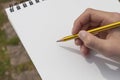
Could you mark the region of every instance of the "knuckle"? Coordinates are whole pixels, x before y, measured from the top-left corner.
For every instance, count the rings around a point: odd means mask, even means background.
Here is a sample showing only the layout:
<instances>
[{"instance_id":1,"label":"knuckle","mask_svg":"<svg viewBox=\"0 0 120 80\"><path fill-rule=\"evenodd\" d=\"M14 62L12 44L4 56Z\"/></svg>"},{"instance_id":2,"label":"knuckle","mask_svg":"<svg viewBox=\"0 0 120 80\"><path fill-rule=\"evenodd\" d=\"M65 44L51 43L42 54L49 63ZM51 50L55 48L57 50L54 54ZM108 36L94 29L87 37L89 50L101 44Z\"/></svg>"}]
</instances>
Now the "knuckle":
<instances>
[{"instance_id":1,"label":"knuckle","mask_svg":"<svg viewBox=\"0 0 120 80\"><path fill-rule=\"evenodd\" d=\"M84 11L89 12L90 12L94 9L91 8L88 8Z\"/></svg>"}]
</instances>

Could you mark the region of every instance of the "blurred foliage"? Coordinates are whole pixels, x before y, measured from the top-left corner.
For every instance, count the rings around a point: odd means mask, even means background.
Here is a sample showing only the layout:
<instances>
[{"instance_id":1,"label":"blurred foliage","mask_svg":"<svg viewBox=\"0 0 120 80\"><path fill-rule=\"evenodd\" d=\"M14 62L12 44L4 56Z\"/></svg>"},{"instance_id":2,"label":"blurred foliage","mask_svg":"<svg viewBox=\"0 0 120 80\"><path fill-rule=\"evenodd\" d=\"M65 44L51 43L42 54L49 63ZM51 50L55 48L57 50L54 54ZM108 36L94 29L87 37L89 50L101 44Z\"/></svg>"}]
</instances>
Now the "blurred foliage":
<instances>
[{"instance_id":1,"label":"blurred foliage","mask_svg":"<svg viewBox=\"0 0 120 80\"><path fill-rule=\"evenodd\" d=\"M32 70L34 69L34 67L31 61L29 62L24 63L17 66L15 66L15 67L10 64L10 59L9 55L7 51L7 48L5 48L9 45L13 45L11 46L18 45L20 41L18 37L16 36L9 39L8 40L7 35L5 31L6 30L1 30L1 27L0 29L0 80L13 80L11 75L11 71L12 73L13 71L18 74L20 74L22 72Z\"/></svg>"},{"instance_id":2,"label":"blurred foliage","mask_svg":"<svg viewBox=\"0 0 120 80\"><path fill-rule=\"evenodd\" d=\"M10 67L10 63L9 56L5 54L7 54L7 51L5 47L2 47L0 50L0 74L2 77L5 73L7 69L8 70Z\"/></svg>"},{"instance_id":3,"label":"blurred foliage","mask_svg":"<svg viewBox=\"0 0 120 80\"><path fill-rule=\"evenodd\" d=\"M0 3L4 3L9 2L12 0L0 0Z\"/></svg>"},{"instance_id":4,"label":"blurred foliage","mask_svg":"<svg viewBox=\"0 0 120 80\"><path fill-rule=\"evenodd\" d=\"M0 48L4 46L4 47L8 45L18 45L20 41L18 37L17 36L10 38L12 39L7 39L7 36L4 30L0 30Z\"/></svg>"},{"instance_id":5,"label":"blurred foliage","mask_svg":"<svg viewBox=\"0 0 120 80\"><path fill-rule=\"evenodd\" d=\"M4 46L5 48L6 44L6 41L7 37L5 31L0 29L0 48Z\"/></svg>"},{"instance_id":6,"label":"blurred foliage","mask_svg":"<svg viewBox=\"0 0 120 80\"><path fill-rule=\"evenodd\" d=\"M20 41L18 37L16 36L14 37L13 37L7 41L7 45L18 45Z\"/></svg>"},{"instance_id":7,"label":"blurred foliage","mask_svg":"<svg viewBox=\"0 0 120 80\"><path fill-rule=\"evenodd\" d=\"M27 62L16 66L12 67L14 72L18 74L20 74L22 72L26 71L30 71L34 69L34 66L31 61L29 62Z\"/></svg>"},{"instance_id":8,"label":"blurred foliage","mask_svg":"<svg viewBox=\"0 0 120 80\"><path fill-rule=\"evenodd\" d=\"M0 30L0 80L10 77L8 78L11 78L10 74L11 76L10 71L11 67L9 55L7 54L6 43L6 38L7 38L4 30Z\"/></svg>"},{"instance_id":9,"label":"blurred foliage","mask_svg":"<svg viewBox=\"0 0 120 80\"><path fill-rule=\"evenodd\" d=\"M7 22L8 20L5 14L1 11L0 12L0 27L4 25L3 24Z\"/></svg>"},{"instance_id":10,"label":"blurred foliage","mask_svg":"<svg viewBox=\"0 0 120 80\"><path fill-rule=\"evenodd\" d=\"M3 10L3 8L1 4L8 3L6 2L14 1L12 0L0 0L0 76L0 80L13 80L11 76L12 75L11 72L15 72L15 73L19 74L24 71L27 71L35 69L34 66L31 61L17 65L18 66L12 66L10 62L10 58L8 52L7 53L7 48L5 48L9 45L13 45L12 46L18 45L20 41L18 37L17 36L13 37L10 39L6 38L8 37L6 36L10 34L6 34L6 32L2 29L1 28L2 28L4 24L8 22L7 16L5 14ZM27 1L27 0L13 0L16 1L18 2L23 1Z\"/></svg>"},{"instance_id":11,"label":"blurred foliage","mask_svg":"<svg viewBox=\"0 0 120 80\"><path fill-rule=\"evenodd\" d=\"M3 8L0 3L0 12Z\"/></svg>"}]
</instances>

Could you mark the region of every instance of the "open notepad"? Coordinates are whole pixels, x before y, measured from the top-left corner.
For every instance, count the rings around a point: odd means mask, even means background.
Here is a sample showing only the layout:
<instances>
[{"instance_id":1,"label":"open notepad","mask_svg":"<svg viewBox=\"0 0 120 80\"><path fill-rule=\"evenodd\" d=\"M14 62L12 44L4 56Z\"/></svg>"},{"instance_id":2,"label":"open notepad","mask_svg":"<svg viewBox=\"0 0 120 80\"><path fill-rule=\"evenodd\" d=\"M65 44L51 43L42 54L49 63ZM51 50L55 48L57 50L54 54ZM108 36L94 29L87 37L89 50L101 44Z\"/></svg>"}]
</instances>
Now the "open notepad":
<instances>
[{"instance_id":1,"label":"open notepad","mask_svg":"<svg viewBox=\"0 0 120 80\"><path fill-rule=\"evenodd\" d=\"M32 0L18 5L12 6L6 9L7 14L10 21L24 46L27 51L37 70L43 80L120 80L120 65L119 63L104 57L98 54L93 53L90 58L85 59L81 54L78 47L74 45L74 41L73 40L66 42L62 43L58 43L55 41L64 36L72 34L71 33L71 31L73 26L74 20L88 8L92 8L102 10L114 12L119 12L120 10L120 3L116 0Z\"/></svg>"}]
</instances>

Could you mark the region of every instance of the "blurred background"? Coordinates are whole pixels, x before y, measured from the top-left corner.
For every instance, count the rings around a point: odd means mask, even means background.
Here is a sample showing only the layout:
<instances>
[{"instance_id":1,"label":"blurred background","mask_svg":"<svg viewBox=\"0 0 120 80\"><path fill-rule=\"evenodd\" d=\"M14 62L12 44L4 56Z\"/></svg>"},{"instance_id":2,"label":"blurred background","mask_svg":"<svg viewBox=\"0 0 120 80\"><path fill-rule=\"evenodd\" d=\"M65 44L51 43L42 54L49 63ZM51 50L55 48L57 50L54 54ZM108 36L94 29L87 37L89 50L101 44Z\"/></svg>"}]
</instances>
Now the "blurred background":
<instances>
[{"instance_id":1,"label":"blurred background","mask_svg":"<svg viewBox=\"0 0 120 80\"><path fill-rule=\"evenodd\" d=\"M5 12L5 8L9 7L9 4L13 4L17 2L18 3L22 1L20 0L0 0L0 80L41 80L41 79L37 72L28 55L20 41L10 23Z\"/></svg>"}]
</instances>

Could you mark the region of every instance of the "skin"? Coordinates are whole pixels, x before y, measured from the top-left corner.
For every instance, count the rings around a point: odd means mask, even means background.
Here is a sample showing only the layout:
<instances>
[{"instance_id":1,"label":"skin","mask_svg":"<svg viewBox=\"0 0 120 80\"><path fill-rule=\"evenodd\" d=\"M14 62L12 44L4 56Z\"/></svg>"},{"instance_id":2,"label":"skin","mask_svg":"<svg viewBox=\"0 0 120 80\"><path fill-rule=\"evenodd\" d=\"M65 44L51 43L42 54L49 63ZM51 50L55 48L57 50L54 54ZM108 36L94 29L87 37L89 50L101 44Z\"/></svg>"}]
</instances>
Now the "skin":
<instances>
[{"instance_id":1,"label":"skin","mask_svg":"<svg viewBox=\"0 0 120 80\"><path fill-rule=\"evenodd\" d=\"M94 35L90 33L86 32L86 30L87 30L98 27L109 24L115 22L120 21L120 13L112 12L107 12L93 9L89 8L90 9L87 9L75 20L74 25L72 30L72 34L76 34L79 33L79 38L75 39L75 44L79 46L80 46L80 50L83 55L86 56L90 54L90 51L91 49L104 55L105 56L120 56L120 27L113 29L108 30L103 32L98 33Z\"/></svg>"}]
</instances>

